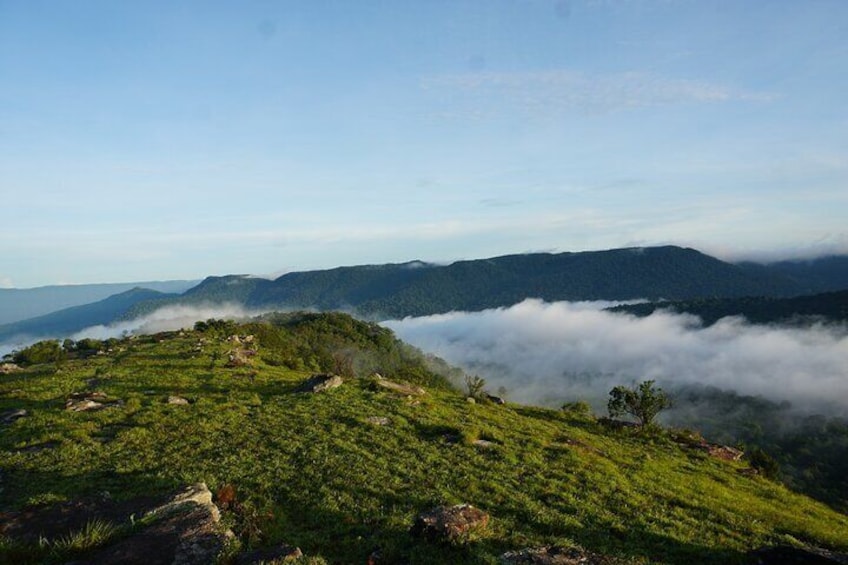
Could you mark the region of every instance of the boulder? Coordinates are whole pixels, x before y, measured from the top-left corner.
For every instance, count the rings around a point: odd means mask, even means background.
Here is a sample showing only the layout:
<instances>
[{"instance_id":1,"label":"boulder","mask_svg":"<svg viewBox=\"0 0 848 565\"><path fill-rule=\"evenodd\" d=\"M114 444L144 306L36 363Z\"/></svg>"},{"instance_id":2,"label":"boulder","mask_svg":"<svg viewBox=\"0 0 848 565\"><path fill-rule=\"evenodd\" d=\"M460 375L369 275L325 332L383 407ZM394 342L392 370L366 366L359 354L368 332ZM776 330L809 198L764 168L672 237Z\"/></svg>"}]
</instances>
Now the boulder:
<instances>
[{"instance_id":1,"label":"boulder","mask_svg":"<svg viewBox=\"0 0 848 565\"><path fill-rule=\"evenodd\" d=\"M506 401L501 397L489 394L486 394L486 398L491 402L497 405L505 405Z\"/></svg>"},{"instance_id":2,"label":"boulder","mask_svg":"<svg viewBox=\"0 0 848 565\"><path fill-rule=\"evenodd\" d=\"M203 482L185 488L163 504L144 514L145 521L152 522L149 526L98 551L89 562L98 564L153 563L180 565L201 565L215 562L233 534L219 526L220 514L218 509L212 502L212 494Z\"/></svg>"},{"instance_id":3,"label":"boulder","mask_svg":"<svg viewBox=\"0 0 848 565\"><path fill-rule=\"evenodd\" d=\"M0 374L8 374L16 372L22 370L17 364L13 363L2 363L0 366Z\"/></svg>"},{"instance_id":4,"label":"boulder","mask_svg":"<svg viewBox=\"0 0 848 565\"><path fill-rule=\"evenodd\" d=\"M727 446L714 444L707 444L704 448L711 457L713 457L729 461L738 461L743 457L744 452L735 448Z\"/></svg>"},{"instance_id":5,"label":"boulder","mask_svg":"<svg viewBox=\"0 0 848 565\"><path fill-rule=\"evenodd\" d=\"M188 405L189 401L183 397L173 396L168 396L167 400L167 404L176 405Z\"/></svg>"},{"instance_id":6,"label":"boulder","mask_svg":"<svg viewBox=\"0 0 848 565\"><path fill-rule=\"evenodd\" d=\"M466 540L471 533L485 528L489 521L489 515L485 512L468 504L438 507L419 514L416 518L410 532L414 536L423 538L429 541L438 542L460 542Z\"/></svg>"},{"instance_id":7,"label":"boulder","mask_svg":"<svg viewBox=\"0 0 848 565\"><path fill-rule=\"evenodd\" d=\"M106 394L100 391L95 391L91 392L80 392L72 393L66 401L65 405L65 409L69 411L75 412L94 411L116 406L120 405L122 401L107 401L108 397Z\"/></svg>"},{"instance_id":8,"label":"boulder","mask_svg":"<svg viewBox=\"0 0 848 565\"><path fill-rule=\"evenodd\" d=\"M544 546L546 547L530 548L505 553L500 556L499 560L502 565L612 565L619 562L613 558L587 552L579 548L566 548L554 546Z\"/></svg>"},{"instance_id":9,"label":"boulder","mask_svg":"<svg viewBox=\"0 0 848 565\"><path fill-rule=\"evenodd\" d=\"M342 378L336 375L328 374L317 374L304 381L295 391L297 392L319 393L339 387L343 384Z\"/></svg>"},{"instance_id":10,"label":"boulder","mask_svg":"<svg viewBox=\"0 0 848 565\"><path fill-rule=\"evenodd\" d=\"M200 482L166 495L146 496L119 501L104 493L97 497L69 501L49 506L37 506L14 512L0 512L0 534L25 543L37 543L41 539L60 539L80 530L93 521L105 522L125 530L103 546L80 555L74 559L74 564L107 565L204 565L217 562L233 533L219 524L220 514L206 485Z\"/></svg>"}]
</instances>

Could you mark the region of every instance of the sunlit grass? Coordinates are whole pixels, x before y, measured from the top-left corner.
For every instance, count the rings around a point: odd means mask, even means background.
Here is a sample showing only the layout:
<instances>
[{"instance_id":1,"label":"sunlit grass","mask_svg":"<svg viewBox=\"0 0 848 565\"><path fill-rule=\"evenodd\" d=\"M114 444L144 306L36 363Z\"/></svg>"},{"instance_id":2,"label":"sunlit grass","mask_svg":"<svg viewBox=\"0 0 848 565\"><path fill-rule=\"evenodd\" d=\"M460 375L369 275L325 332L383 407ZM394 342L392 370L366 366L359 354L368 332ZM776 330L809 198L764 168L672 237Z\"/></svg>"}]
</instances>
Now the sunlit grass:
<instances>
[{"instance_id":1,"label":"sunlit grass","mask_svg":"<svg viewBox=\"0 0 848 565\"><path fill-rule=\"evenodd\" d=\"M431 387L420 400L373 389L366 379L351 378L340 388L318 395L292 393L296 385L311 373L256 359L250 368L226 368L227 342L209 338L202 353L192 351L201 334L186 332L161 341L150 339L127 341L121 355L66 363L58 374L44 366L0 378L0 410L25 404L32 414L9 426L0 437L0 465L5 485L0 502L9 508L52 503L106 490L121 499L202 481L214 492L225 485L234 487L240 509L223 512L245 545L287 543L332 562L363 563L377 547L387 561L488 563L505 551L543 544L577 545L634 562L701 563L740 563L746 551L770 543L808 543L845 550L848 537L848 518L766 479L739 475L742 464L719 461L679 446L666 434L645 435L605 429L584 413L467 402L461 394L446 387ZM408 530L416 514L434 505L467 502L489 511L493 520L484 535L461 547L438 547L410 538ZM64 411L64 398L97 377L97 389L125 402L122 406L85 414ZM64 548L82 551L115 533L102 523L63 538ZM14 540L0 541L0 554L13 555ZM189 405L167 405L169 394L189 399ZM56 446L40 450L21 449L49 441ZM373 416L389 418L388 426L369 422ZM486 438L493 446L478 447L473 440Z\"/></svg>"}]
</instances>

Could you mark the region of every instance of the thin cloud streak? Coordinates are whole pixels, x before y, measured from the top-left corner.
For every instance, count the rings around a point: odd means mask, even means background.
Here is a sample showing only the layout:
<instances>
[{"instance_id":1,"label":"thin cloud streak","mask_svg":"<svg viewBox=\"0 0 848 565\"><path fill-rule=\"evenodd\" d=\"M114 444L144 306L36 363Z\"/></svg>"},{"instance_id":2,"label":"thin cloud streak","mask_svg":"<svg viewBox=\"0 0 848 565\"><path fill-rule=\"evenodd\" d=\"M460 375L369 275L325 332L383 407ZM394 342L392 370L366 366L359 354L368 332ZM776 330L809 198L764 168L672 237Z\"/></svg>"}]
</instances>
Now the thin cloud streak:
<instances>
[{"instance_id":1,"label":"thin cloud streak","mask_svg":"<svg viewBox=\"0 0 848 565\"><path fill-rule=\"evenodd\" d=\"M730 101L769 102L777 98L774 93L749 91L703 81L670 78L644 72L632 72L601 74L590 74L568 70L546 70L511 72L476 72L430 76L421 81L421 89L438 94L448 94L448 100L473 103L473 111L465 109L470 117L482 117L494 113L496 107L529 114L543 114L575 111L585 113L606 113L628 109L685 104L721 103Z\"/></svg>"}]
</instances>

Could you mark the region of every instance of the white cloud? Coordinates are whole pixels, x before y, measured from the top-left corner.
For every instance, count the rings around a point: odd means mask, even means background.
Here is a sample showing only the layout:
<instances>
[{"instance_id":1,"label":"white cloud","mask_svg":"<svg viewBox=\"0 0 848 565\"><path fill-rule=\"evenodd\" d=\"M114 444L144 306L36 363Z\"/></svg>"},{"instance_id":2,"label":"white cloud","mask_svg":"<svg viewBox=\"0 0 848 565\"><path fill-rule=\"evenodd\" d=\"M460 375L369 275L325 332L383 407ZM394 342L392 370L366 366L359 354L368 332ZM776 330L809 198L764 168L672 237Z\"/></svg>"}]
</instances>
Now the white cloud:
<instances>
[{"instance_id":1,"label":"white cloud","mask_svg":"<svg viewBox=\"0 0 848 565\"><path fill-rule=\"evenodd\" d=\"M848 329L817 326L809 329L755 326L730 318L704 329L695 317L658 312L643 319L600 311L599 304L546 303L530 299L512 307L473 313L458 313L386 322L401 338L487 379L492 388L506 387L512 400L523 403L555 405L565 400L586 399L603 408L608 391L614 386L653 378L670 389L676 385L703 384L780 401L787 400L796 406L848 414Z\"/></svg>"}]
</instances>

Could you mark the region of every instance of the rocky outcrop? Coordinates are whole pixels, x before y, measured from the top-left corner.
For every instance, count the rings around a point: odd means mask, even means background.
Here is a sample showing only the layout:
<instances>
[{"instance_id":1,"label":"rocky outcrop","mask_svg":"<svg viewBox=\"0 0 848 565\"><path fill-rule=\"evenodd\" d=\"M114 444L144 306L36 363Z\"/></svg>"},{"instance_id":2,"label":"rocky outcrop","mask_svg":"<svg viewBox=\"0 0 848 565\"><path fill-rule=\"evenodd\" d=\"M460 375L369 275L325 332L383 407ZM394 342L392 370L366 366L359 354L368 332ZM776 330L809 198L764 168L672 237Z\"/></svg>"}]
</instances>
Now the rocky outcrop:
<instances>
[{"instance_id":1,"label":"rocky outcrop","mask_svg":"<svg viewBox=\"0 0 848 565\"><path fill-rule=\"evenodd\" d=\"M176 396L170 395L172 396L168 396L166 403L170 405L188 405L189 401L182 397Z\"/></svg>"},{"instance_id":2,"label":"rocky outcrop","mask_svg":"<svg viewBox=\"0 0 848 565\"><path fill-rule=\"evenodd\" d=\"M87 563L112 565L136 563L171 565L203 565L215 562L233 534L219 525L220 515L218 508L212 503L212 494L203 482L187 487L176 494L169 500L144 514L144 521L150 521L150 525L117 542L98 551Z\"/></svg>"},{"instance_id":3,"label":"rocky outcrop","mask_svg":"<svg viewBox=\"0 0 848 565\"><path fill-rule=\"evenodd\" d=\"M219 524L220 514L217 507L212 503L212 495L204 483L197 483L169 495L141 497L118 502L106 493L94 498L79 499L49 506L37 506L13 512L0 512L0 534L23 543L40 543L41 539L52 540L65 538L93 523L107 523L115 528L116 535L99 548L75 558L74 564L81 565L205 565L216 562L233 534Z\"/></svg>"},{"instance_id":4,"label":"rocky outcrop","mask_svg":"<svg viewBox=\"0 0 848 565\"><path fill-rule=\"evenodd\" d=\"M94 411L121 405L121 400L110 400L106 394L100 391L87 392L82 392L72 393L66 401L65 405L65 409L72 412Z\"/></svg>"},{"instance_id":5,"label":"rocky outcrop","mask_svg":"<svg viewBox=\"0 0 848 565\"><path fill-rule=\"evenodd\" d=\"M817 548L810 548L804 549L785 545L781 546L765 547L748 552L749 562L753 565L848 565L848 555Z\"/></svg>"},{"instance_id":6,"label":"rocky outcrop","mask_svg":"<svg viewBox=\"0 0 848 565\"><path fill-rule=\"evenodd\" d=\"M304 381L294 392L311 393L318 393L327 391L338 387L343 384L343 379L339 376L331 374L317 374Z\"/></svg>"},{"instance_id":7,"label":"rocky outcrop","mask_svg":"<svg viewBox=\"0 0 848 565\"><path fill-rule=\"evenodd\" d=\"M470 534L483 529L489 524L489 515L485 512L468 504L438 507L422 513L417 516L410 532L414 536L423 538L429 541L454 543L467 540Z\"/></svg>"},{"instance_id":8,"label":"rocky outcrop","mask_svg":"<svg viewBox=\"0 0 848 565\"><path fill-rule=\"evenodd\" d=\"M421 396L427 393L423 388L406 383L398 383L385 379L377 373L372 378L372 383L376 388L381 389L388 390L395 393L406 396Z\"/></svg>"},{"instance_id":9,"label":"rocky outcrop","mask_svg":"<svg viewBox=\"0 0 848 565\"><path fill-rule=\"evenodd\" d=\"M544 546L546 547L530 548L508 552L500 556L499 560L502 565L613 565L619 562L613 558L588 552L578 548L566 548L554 546Z\"/></svg>"},{"instance_id":10,"label":"rocky outcrop","mask_svg":"<svg viewBox=\"0 0 848 565\"><path fill-rule=\"evenodd\" d=\"M8 374L20 371L21 369L17 364L13 363L0 363L0 374Z\"/></svg>"}]
</instances>

